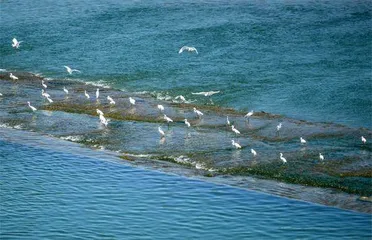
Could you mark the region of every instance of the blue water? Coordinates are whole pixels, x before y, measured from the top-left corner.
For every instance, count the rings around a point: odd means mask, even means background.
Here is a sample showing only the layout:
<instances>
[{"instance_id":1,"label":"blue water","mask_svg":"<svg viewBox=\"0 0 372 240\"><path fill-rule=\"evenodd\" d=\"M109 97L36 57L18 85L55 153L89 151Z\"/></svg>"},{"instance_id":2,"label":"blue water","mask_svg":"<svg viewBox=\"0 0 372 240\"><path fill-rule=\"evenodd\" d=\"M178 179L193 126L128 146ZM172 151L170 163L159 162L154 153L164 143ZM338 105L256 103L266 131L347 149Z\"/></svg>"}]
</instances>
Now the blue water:
<instances>
[{"instance_id":1,"label":"blue water","mask_svg":"<svg viewBox=\"0 0 372 240\"><path fill-rule=\"evenodd\" d=\"M223 93L213 97L214 104L244 110L264 111L312 121L343 123L349 126L372 128L372 83L371 79L372 51L372 1L338 1L169 1L124 1L114 0L103 2L97 0L87 1L42 1L5 1L1 2L0 68L16 71L28 71L41 73L45 76L55 78L77 78L84 81L100 82L111 86L130 91L148 91L156 95L168 95L173 97L182 94L188 99L196 100L199 105L210 101L190 94L197 91L219 90ZM178 54L178 49L184 45L196 46L200 54ZM69 65L81 70L81 74L67 76L63 65ZM18 52L11 48L11 40L14 36L23 42Z\"/></svg>"},{"instance_id":2,"label":"blue water","mask_svg":"<svg viewBox=\"0 0 372 240\"><path fill-rule=\"evenodd\" d=\"M372 235L371 230L371 215L352 212L312 204L230 187L128 166L115 158L99 152L93 152L71 144L33 134L29 136L35 142L45 142L45 145L28 144L26 138L22 140L0 138L0 239L315 239L370 239Z\"/></svg>"}]
</instances>

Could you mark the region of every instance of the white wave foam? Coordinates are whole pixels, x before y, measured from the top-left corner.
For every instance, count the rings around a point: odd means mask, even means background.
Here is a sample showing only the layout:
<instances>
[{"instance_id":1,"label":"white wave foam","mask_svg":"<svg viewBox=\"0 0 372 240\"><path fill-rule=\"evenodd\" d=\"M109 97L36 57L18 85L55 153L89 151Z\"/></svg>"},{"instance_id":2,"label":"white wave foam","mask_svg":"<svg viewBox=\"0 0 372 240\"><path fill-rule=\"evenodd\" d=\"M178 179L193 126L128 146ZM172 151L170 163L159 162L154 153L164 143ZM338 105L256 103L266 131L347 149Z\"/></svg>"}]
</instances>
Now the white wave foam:
<instances>
[{"instance_id":1,"label":"white wave foam","mask_svg":"<svg viewBox=\"0 0 372 240\"><path fill-rule=\"evenodd\" d=\"M109 89L107 88L111 88L112 87L108 85L105 81L101 80L97 81L84 81L86 85L90 85L94 86Z\"/></svg>"},{"instance_id":2,"label":"white wave foam","mask_svg":"<svg viewBox=\"0 0 372 240\"><path fill-rule=\"evenodd\" d=\"M74 142L81 141L83 138L80 136L67 136L65 137L60 137L60 139L65 140L71 141Z\"/></svg>"},{"instance_id":3,"label":"white wave foam","mask_svg":"<svg viewBox=\"0 0 372 240\"><path fill-rule=\"evenodd\" d=\"M7 72L7 70L5 69L0 69L0 72Z\"/></svg>"}]
</instances>

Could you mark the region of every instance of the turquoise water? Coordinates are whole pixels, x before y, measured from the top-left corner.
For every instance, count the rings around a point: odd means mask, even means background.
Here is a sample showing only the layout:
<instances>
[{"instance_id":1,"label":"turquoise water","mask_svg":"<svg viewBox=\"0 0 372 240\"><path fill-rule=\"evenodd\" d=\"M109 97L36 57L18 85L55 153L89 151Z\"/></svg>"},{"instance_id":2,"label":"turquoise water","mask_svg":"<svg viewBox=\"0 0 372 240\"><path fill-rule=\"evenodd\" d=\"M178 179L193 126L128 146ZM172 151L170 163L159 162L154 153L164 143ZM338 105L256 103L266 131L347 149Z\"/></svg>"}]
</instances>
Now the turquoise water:
<instances>
[{"instance_id":1,"label":"turquoise water","mask_svg":"<svg viewBox=\"0 0 372 240\"><path fill-rule=\"evenodd\" d=\"M103 3L99 1L66 1L58 2L43 0L38 2L22 1L5 1L1 3L0 67L8 70L37 72L52 78L78 78L83 81L98 82L129 91L147 91L158 97L183 95L199 104L210 103L205 99L191 94L191 92L219 90L223 93L213 96L214 104L244 110L265 111L305 120L340 123L355 127L372 127L371 71L372 55L372 5L371 1L253 1L117 1L113 0ZM178 49L184 45L196 46L200 54L178 54ZM63 64L82 70L81 74L67 76ZM23 42L19 51L12 49L11 40L14 36Z\"/></svg>"},{"instance_id":2,"label":"turquoise water","mask_svg":"<svg viewBox=\"0 0 372 240\"><path fill-rule=\"evenodd\" d=\"M7 239L315 239L371 239L371 215L353 212L277 197L270 195L204 182L194 179L131 167L111 156L99 151L90 151L74 144L48 138L35 134L30 134L29 138L34 142L42 142L46 144L29 144L26 137L21 141L15 137L0 138L0 239ZM14 135L22 136L22 132Z\"/></svg>"}]
</instances>

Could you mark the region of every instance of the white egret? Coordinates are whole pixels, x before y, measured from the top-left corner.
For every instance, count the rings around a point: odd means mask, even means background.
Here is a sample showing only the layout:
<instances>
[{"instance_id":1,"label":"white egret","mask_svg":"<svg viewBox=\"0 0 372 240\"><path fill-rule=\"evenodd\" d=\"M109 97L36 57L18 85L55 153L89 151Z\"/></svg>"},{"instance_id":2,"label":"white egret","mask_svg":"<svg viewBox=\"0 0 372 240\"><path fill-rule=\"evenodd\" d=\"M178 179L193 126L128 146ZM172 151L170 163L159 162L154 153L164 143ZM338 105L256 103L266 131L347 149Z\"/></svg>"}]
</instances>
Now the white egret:
<instances>
[{"instance_id":1,"label":"white egret","mask_svg":"<svg viewBox=\"0 0 372 240\"><path fill-rule=\"evenodd\" d=\"M279 131L282 127L282 123L279 123L276 127L277 131Z\"/></svg>"},{"instance_id":2,"label":"white egret","mask_svg":"<svg viewBox=\"0 0 372 240\"><path fill-rule=\"evenodd\" d=\"M320 153L319 154L319 159L323 161L324 160L324 156Z\"/></svg>"},{"instance_id":3,"label":"white egret","mask_svg":"<svg viewBox=\"0 0 372 240\"><path fill-rule=\"evenodd\" d=\"M63 91L67 94L70 92L64 87L63 86Z\"/></svg>"},{"instance_id":4,"label":"white egret","mask_svg":"<svg viewBox=\"0 0 372 240\"><path fill-rule=\"evenodd\" d=\"M51 97L47 92L46 93L44 89L42 89L42 96L47 98L48 96L50 98Z\"/></svg>"},{"instance_id":5,"label":"white egret","mask_svg":"<svg viewBox=\"0 0 372 240\"><path fill-rule=\"evenodd\" d=\"M64 66L69 74L72 74L74 72L80 72L80 71L76 69L72 69L68 66Z\"/></svg>"},{"instance_id":6,"label":"white egret","mask_svg":"<svg viewBox=\"0 0 372 240\"><path fill-rule=\"evenodd\" d=\"M96 98L98 101L99 95L99 88L97 88L96 93Z\"/></svg>"},{"instance_id":7,"label":"white egret","mask_svg":"<svg viewBox=\"0 0 372 240\"><path fill-rule=\"evenodd\" d=\"M162 138L166 135L165 134L163 130L162 130L160 126L159 125L158 130Z\"/></svg>"},{"instance_id":8,"label":"white egret","mask_svg":"<svg viewBox=\"0 0 372 240\"><path fill-rule=\"evenodd\" d=\"M239 132L234 126L233 124L231 127L231 128L234 133L239 134L240 134L240 130Z\"/></svg>"},{"instance_id":9,"label":"white egret","mask_svg":"<svg viewBox=\"0 0 372 240\"><path fill-rule=\"evenodd\" d=\"M11 73L10 74L10 78L13 80L18 80L18 77L17 77Z\"/></svg>"},{"instance_id":10,"label":"white egret","mask_svg":"<svg viewBox=\"0 0 372 240\"><path fill-rule=\"evenodd\" d=\"M300 136L300 140L301 144L306 144L308 142L306 140L301 137Z\"/></svg>"},{"instance_id":11,"label":"white egret","mask_svg":"<svg viewBox=\"0 0 372 240\"><path fill-rule=\"evenodd\" d=\"M47 97L45 98L50 102L48 103L53 103L53 100L51 98Z\"/></svg>"},{"instance_id":12,"label":"white egret","mask_svg":"<svg viewBox=\"0 0 372 240\"><path fill-rule=\"evenodd\" d=\"M20 47L20 43L24 41L19 41L15 38L13 38L12 40L13 44L12 42L12 47L18 49Z\"/></svg>"},{"instance_id":13,"label":"white egret","mask_svg":"<svg viewBox=\"0 0 372 240\"><path fill-rule=\"evenodd\" d=\"M102 115L100 115L100 120L101 124L102 124L107 127L109 120L108 120Z\"/></svg>"},{"instance_id":14,"label":"white egret","mask_svg":"<svg viewBox=\"0 0 372 240\"><path fill-rule=\"evenodd\" d=\"M280 152L280 158L283 162L284 163L288 162L287 161L283 156L282 152L281 154Z\"/></svg>"},{"instance_id":15,"label":"white egret","mask_svg":"<svg viewBox=\"0 0 372 240\"><path fill-rule=\"evenodd\" d=\"M43 79L42 81L42 85L46 90L47 86L44 81Z\"/></svg>"},{"instance_id":16,"label":"white egret","mask_svg":"<svg viewBox=\"0 0 372 240\"><path fill-rule=\"evenodd\" d=\"M180 100L184 102L187 100L183 97L185 96L180 95L178 96L176 96L175 99L177 100L178 99L182 99Z\"/></svg>"},{"instance_id":17,"label":"white egret","mask_svg":"<svg viewBox=\"0 0 372 240\"><path fill-rule=\"evenodd\" d=\"M186 118L185 120L184 118L184 121L188 128L189 127L191 126L191 125Z\"/></svg>"},{"instance_id":18,"label":"white egret","mask_svg":"<svg viewBox=\"0 0 372 240\"><path fill-rule=\"evenodd\" d=\"M131 97L129 97L129 100L132 105L135 105L136 100Z\"/></svg>"},{"instance_id":19,"label":"white egret","mask_svg":"<svg viewBox=\"0 0 372 240\"><path fill-rule=\"evenodd\" d=\"M227 115L226 122L229 127L231 124Z\"/></svg>"},{"instance_id":20,"label":"white egret","mask_svg":"<svg viewBox=\"0 0 372 240\"><path fill-rule=\"evenodd\" d=\"M117 103L109 96L107 96L107 100L110 102L108 103L114 105Z\"/></svg>"},{"instance_id":21,"label":"white egret","mask_svg":"<svg viewBox=\"0 0 372 240\"><path fill-rule=\"evenodd\" d=\"M90 97L86 90L85 90L84 94L87 99L90 99Z\"/></svg>"},{"instance_id":22,"label":"white egret","mask_svg":"<svg viewBox=\"0 0 372 240\"><path fill-rule=\"evenodd\" d=\"M183 46L179 51L178 53L180 54L184 51L192 52L196 52L198 55L198 52L196 48L195 47Z\"/></svg>"},{"instance_id":23,"label":"white egret","mask_svg":"<svg viewBox=\"0 0 372 240\"><path fill-rule=\"evenodd\" d=\"M164 114L164 120L166 120L169 125L170 122L174 122L173 121L172 119L168 117Z\"/></svg>"},{"instance_id":24,"label":"white egret","mask_svg":"<svg viewBox=\"0 0 372 240\"><path fill-rule=\"evenodd\" d=\"M257 153L254 149L251 149L251 153L252 153L254 157L258 154Z\"/></svg>"},{"instance_id":25,"label":"white egret","mask_svg":"<svg viewBox=\"0 0 372 240\"><path fill-rule=\"evenodd\" d=\"M254 111L252 110L246 114L245 117L247 118L251 117L254 113Z\"/></svg>"},{"instance_id":26,"label":"white egret","mask_svg":"<svg viewBox=\"0 0 372 240\"><path fill-rule=\"evenodd\" d=\"M194 107L193 110L195 114L196 112L197 117L201 118L199 117L203 116L203 113L202 112L198 110Z\"/></svg>"},{"instance_id":27,"label":"white egret","mask_svg":"<svg viewBox=\"0 0 372 240\"><path fill-rule=\"evenodd\" d=\"M231 140L233 146L237 149L241 149L242 148L240 144L239 144L233 140Z\"/></svg>"},{"instance_id":28,"label":"white egret","mask_svg":"<svg viewBox=\"0 0 372 240\"><path fill-rule=\"evenodd\" d=\"M104 114L101 110L97 109L96 110L97 114L100 115L104 115Z\"/></svg>"},{"instance_id":29,"label":"white egret","mask_svg":"<svg viewBox=\"0 0 372 240\"><path fill-rule=\"evenodd\" d=\"M28 102L28 106L33 110L31 111L36 111L37 109L35 107L31 106L30 102L28 100L27 104Z\"/></svg>"},{"instance_id":30,"label":"white egret","mask_svg":"<svg viewBox=\"0 0 372 240\"><path fill-rule=\"evenodd\" d=\"M220 92L221 91L207 91L209 92L205 92L191 93L194 95L203 95L207 97L207 96L211 96Z\"/></svg>"},{"instance_id":31,"label":"white egret","mask_svg":"<svg viewBox=\"0 0 372 240\"><path fill-rule=\"evenodd\" d=\"M164 112L164 106L162 105L157 105L157 108L162 112Z\"/></svg>"},{"instance_id":32,"label":"white egret","mask_svg":"<svg viewBox=\"0 0 372 240\"><path fill-rule=\"evenodd\" d=\"M367 141L366 138L365 139L362 135L361 137L361 141L363 142L364 145Z\"/></svg>"}]
</instances>

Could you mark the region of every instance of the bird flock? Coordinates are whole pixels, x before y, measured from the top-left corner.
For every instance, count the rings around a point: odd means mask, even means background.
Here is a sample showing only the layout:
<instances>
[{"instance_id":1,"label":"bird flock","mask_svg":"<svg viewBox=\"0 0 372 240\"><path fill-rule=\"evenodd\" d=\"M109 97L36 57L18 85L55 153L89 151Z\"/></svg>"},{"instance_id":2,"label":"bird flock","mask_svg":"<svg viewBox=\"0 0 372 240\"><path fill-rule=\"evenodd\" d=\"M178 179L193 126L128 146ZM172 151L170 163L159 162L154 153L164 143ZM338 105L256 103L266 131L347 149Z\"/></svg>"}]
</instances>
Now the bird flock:
<instances>
[{"instance_id":1,"label":"bird flock","mask_svg":"<svg viewBox=\"0 0 372 240\"><path fill-rule=\"evenodd\" d=\"M45 91L48 87L46 83L42 79L41 83L42 87L42 96L50 103L54 103L50 95ZM163 115L163 119L168 125L174 121L165 114L165 106L158 104L157 108ZM108 126L110 120L105 117L103 111L96 109L101 124L106 127ZM178 53L180 54L186 51L189 52L194 52L198 54L197 48L188 46L184 46L180 48ZM228 116L226 116L226 124L231 127L231 131L236 134L236 136L240 135L241 133L230 121ZM190 93L196 95L202 95L206 97L210 97L213 95L220 93L220 91L209 91L205 92ZM12 40L12 47L16 49L20 49L20 44L24 41L18 41L15 37ZM80 73L81 71L70 67L65 65L63 66L70 75L76 72ZM202 118L204 115L204 113L194 107L193 111L195 114L196 118ZM254 114L254 110L250 110L244 117L248 122ZM236 149L242 149L241 145L233 139L231 141L232 146ZM158 125L158 131L162 139L166 137L166 134L162 128ZM112 97L108 96L107 95L107 99L110 105L115 105L116 103ZM285 159L282 152L279 153L279 158L284 164L287 163L286 157ZM129 103L133 106L135 106L136 102L135 98L129 97ZM175 97L175 99L180 99L183 103L187 101L184 96L180 95ZM27 103L29 108L34 112L38 110L28 101ZM281 130L283 125L280 122L276 127L277 135ZM9 77L14 81L18 80L19 78L10 72ZM98 102L100 95L100 90L98 87L96 90L96 99ZM306 145L307 141L302 137L300 137L300 145ZM191 126L190 122L185 118L184 123L189 129ZM251 154L255 157L259 154L253 149L251 149ZM84 92L84 96L88 99L90 99L90 96L85 89ZM367 140L364 136L361 137L362 144L366 144ZM319 154L319 158L322 162L325 159L321 152ZM67 96L69 94L69 90L63 87L63 91ZM3 96L0 92L0 97Z\"/></svg>"}]
</instances>

